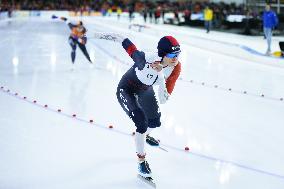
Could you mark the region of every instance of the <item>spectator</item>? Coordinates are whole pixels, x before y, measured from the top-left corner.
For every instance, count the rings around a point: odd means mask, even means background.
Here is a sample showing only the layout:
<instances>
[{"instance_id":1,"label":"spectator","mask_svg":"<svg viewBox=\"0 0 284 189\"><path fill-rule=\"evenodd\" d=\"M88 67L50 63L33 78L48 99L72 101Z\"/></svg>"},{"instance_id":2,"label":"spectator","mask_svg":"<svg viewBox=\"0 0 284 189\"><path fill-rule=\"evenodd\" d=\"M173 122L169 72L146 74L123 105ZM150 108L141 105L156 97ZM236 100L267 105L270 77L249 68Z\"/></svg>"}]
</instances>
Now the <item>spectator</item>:
<instances>
[{"instance_id":1,"label":"spectator","mask_svg":"<svg viewBox=\"0 0 284 189\"><path fill-rule=\"evenodd\" d=\"M270 55L271 53L271 45L272 31L274 28L278 23L278 19L275 12L271 10L270 11L270 6L271 5L267 4L263 13L262 20L263 18L263 29L267 42L267 48L266 55Z\"/></svg>"},{"instance_id":2,"label":"spectator","mask_svg":"<svg viewBox=\"0 0 284 189\"><path fill-rule=\"evenodd\" d=\"M208 34L210 30L213 17L213 13L212 9L210 9L207 5L204 11L204 15L205 27Z\"/></svg>"},{"instance_id":3,"label":"spectator","mask_svg":"<svg viewBox=\"0 0 284 189\"><path fill-rule=\"evenodd\" d=\"M175 19L179 25L180 20L179 17L179 13L177 9L174 11L174 15Z\"/></svg>"},{"instance_id":4,"label":"spectator","mask_svg":"<svg viewBox=\"0 0 284 189\"><path fill-rule=\"evenodd\" d=\"M147 15L148 13L147 8L144 8L143 13L144 23L148 22L147 21Z\"/></svg>"},{"instance_id":5,"label":"spectator","mask_svg":"<svg viewBox=\"0 0 284 189\"><path fill-rule=\"evenodd\" d=\"M134 18L134 14L133 16L134 10L134 4L133 4L129 6L129 11L128 9L129 15L129 22L131 22Z\"/></svg>"},{"instance_id":6,"label":"spectator","mask_svg":"<svg viewBox=\"0 0 284 189\"><path fill-rule=\"evenodd\" d=\"M153 11L152 8L149 12L149 15L150 23L154 22L153 21Z\"/></svg>"},{"instance_id":7,"label":"spectator","mask_svg":"<svg viewBox=\"0 0 284 189\"><path fill-rule=\"evenodd\" d=\"M108 16L111 16L112 14L112 9L110 8L108 8L107 12Z\"/></svg>"},{"instance_id":8,"label":"spectator","mask_svg":"<svg viewBox=\"0 0 284 189\"><path fill-rule=\"evenodd\" d=\"M155 24L158 24L159 22L159 21L161 14L161 9L159 6L155 11Z\"/></svg>"},{"instance_id":9,"label":"spectator","mask_svg":"<svg viewBox=\"0 0 284 189\"><path fill-rule=\"evenodd\" d=\"M119 6L117 9L117 16L118 20L119 20L122 13L122 10Z\"/></svg>"},{"instance_id":10,"label":"spectator","mask_svg":"<svg viewBox=\"0 0 284 189\"><path fill-rule=\"evenodd\" d=\"M187 24L191 21L190 20L191 13L189 9L185 9L184 11L184 15L185 21Z\"/></svg>"}]
</instances>

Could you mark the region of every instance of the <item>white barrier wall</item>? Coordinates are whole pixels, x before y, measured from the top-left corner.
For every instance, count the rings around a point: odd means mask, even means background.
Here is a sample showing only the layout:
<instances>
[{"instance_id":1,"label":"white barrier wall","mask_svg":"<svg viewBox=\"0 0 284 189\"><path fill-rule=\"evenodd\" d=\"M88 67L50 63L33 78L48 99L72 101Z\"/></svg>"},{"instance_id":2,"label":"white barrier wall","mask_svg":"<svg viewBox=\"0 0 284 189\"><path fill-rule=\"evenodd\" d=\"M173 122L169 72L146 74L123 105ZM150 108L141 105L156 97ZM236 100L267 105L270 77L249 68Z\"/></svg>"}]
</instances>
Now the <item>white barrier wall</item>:
<instances>
[{"instance_id":1,"label":"white barrier wall","mask_svg":"<svg viewBox=\"0 0 284 189\"><path fill-rule=\"evenodd\" d=\"M245 4L246 2L246 0L224 0L226 1L222 0L210 0L210 2L216 2L214 3L224 2L228 4L232 3L241 4Z\"/></svg>"},{"instance_id":2,"label":"white barrier wall","mask_svg":"<svg viewBox=\"0 0 284 189\"><path fill-rule=\"evenodd\" d=\"M75 17L79 18L81 15L81 13L80 12L68 11L58 11L54 10L50 11L44 11L46 10L40 11L36 10L34 11L30 11L16 10L18 11L13 11L12 16L12 17L17 18L39 17L43 18L50 19L52 15L55 15L59 17ZM135 12L133 15L135 18L135 20L134 21L138 23L144 23L143 18L140 13ZM84 12L83 11L82 16L102 16L101 12ZM115 12L113 13L104 15L106 16L104 17L109 17L109 16L113 17L117 17L117 13ZM121 17L127 18L129 17L129 13L127 12L123 12L121 15ZM181 18L183 17L181 16L180 16Z\"/></svg>"},{"instance_id":3,"label":"white barrier wall","mask_svg":"<svg viewBox=\"0 0 284 189\"><path fill-rule=\"evenodd\" d=\"M13 17L37 17L50 18L54 13L54 15L68 17L69 15L69 11L13 11Z\"/></svg>"}]
</instances>

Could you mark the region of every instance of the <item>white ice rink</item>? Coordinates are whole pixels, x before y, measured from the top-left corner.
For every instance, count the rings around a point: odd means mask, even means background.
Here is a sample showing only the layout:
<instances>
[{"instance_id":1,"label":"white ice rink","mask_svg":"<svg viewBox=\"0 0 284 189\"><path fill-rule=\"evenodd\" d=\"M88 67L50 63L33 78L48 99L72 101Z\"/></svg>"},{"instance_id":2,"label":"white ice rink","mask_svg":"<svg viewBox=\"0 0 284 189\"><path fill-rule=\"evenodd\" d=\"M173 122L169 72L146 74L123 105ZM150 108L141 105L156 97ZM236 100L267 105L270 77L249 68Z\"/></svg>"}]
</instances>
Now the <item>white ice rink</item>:
<instances>
[{"instance_id":1,"label":"white ice rink","mask_svg":"<svg viewBox=\"0 0 284 189\"><path fill-rule=\"evenodd\" d=\"M115 18L96 18L83 18L87 28L89 37L87 47L95 65L91 66L78 48L73 72L70 55L70 48L68 42L69 30L64 23L48 19L35 18L23 19L0 20L0 189L104 189L113 188L117 189L152 188L136 178L137 164L134 142L131 133L135 130L135 126L118 104L115 93L120 77L133 63L121 45L92 38L92 33L99 31L115 32L127 35L139 49L146 51L155 51L158 40L165 35L173 35L180 41L182 50L180 60L182 64L182 73L169 102L161 106L162 116L162 126L151 134L159 139L168 152L147 146L147 158L152 170L158 188L167 189L284 189L284 99L284 65L284 59L262 56L266 49L266 41L262 38L215 32L207 34L201 29L161 25L150 25L139 33L136 28L128 29L128 20L117 22ZM279 50L277 44L281 37L274 37L272 51ZM113 125L114 129L108 129L109 125ZM186 145L191 150L185 151Z\"/></svg>"}]
</instances>

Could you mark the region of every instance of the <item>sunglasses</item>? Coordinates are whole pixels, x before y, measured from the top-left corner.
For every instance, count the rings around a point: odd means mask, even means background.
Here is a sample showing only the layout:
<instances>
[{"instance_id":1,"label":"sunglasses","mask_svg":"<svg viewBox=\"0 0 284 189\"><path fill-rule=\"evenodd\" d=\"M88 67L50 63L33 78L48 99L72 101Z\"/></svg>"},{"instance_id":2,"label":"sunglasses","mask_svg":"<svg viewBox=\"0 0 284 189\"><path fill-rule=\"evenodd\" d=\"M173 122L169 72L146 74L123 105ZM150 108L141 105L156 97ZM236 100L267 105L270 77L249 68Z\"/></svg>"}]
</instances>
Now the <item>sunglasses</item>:
<instances>
[{"instance_id":1,"label":"sunglasses","mask_svg":"<svg viewBox=\"0 0 284 189\"><path fill-rule=\"evenodd\" d=\"M180 53L169 53L165 55L167 56L165 57L170 58L178 58L178 57Z\"/></svg>"}]
</instances>

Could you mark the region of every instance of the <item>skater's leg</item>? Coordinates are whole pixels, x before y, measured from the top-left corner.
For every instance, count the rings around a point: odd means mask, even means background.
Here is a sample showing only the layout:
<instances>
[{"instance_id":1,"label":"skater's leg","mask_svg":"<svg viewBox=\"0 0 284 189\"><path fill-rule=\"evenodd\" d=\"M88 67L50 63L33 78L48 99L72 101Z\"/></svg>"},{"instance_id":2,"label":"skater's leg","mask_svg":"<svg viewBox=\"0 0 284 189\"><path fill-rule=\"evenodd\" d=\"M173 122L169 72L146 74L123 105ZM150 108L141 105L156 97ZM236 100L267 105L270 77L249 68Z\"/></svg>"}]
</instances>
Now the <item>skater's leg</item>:
<instances>
[{"instance_id":1,"label":"skater's leg","mask_svg":"<svg viewBox=\"0 0 284 189\"><path fill-rule=\"evenodd\" d=\"M132 120L134 123L136 127L136 133L135 137L136 151L139 158L143 157L144 156L145 158L145 151L144 147L145 139L145 134L147 130L147 120L144 112L141 108L141 107L138 103L134 93L133 93L127 89L120 88L118 87L116 95L118 100L120 104L123 109Z\"/></svg>"},{"instance_id":2,"label":"skater's leg","mask_svg":"<svg viewBox=\"0 0 284 189\"><path fill-rule=\"evenodd\" d=\"M146 116L144 111L138 103L137 99L134 93L133 94L130 90L121 88L120 89L118 86L116 96L117 94L117 98L120 104L123 109L132 120L134 123L136 127L136 132L143 134L147 131L148 124Z\"/></svg>"},{"instance_id":3,"label":"skater's leg","mask_svg":"<svg viewBox=\"0 0 284 189\"><path fill-rule=\"evenodd\" d=\"M161 126L160 115L159 116L153 119L148 119L148 127L146 137L146 141L149 145L154 146L159 146L159 142L160 144L159 140L155 139L154 137L150 136L151 131L155 129L154 128L160 127Z\"/></svg>"},{"instance_id":4,"label":"skater's leg","mask_svg":"<svg viewBox=\"0 0 284 189\"><path fill-rule=\"evenodd\" d=\"M154 129L155 128L150 128L148 123L148 127L147 130L146 135L149 135ZM149 119L148 122L150 121Z\"/></svg>"},{"instance_id":5,"label":"skater's leg","mask_svg":"<svg viewBox=\"0 0 284 189\"><path fill-rule=\"evenodd\" d=\"M161 113L159 107L158 102L156 98L155 93L152 86L149 89L142 93L139 93L138 98L139 106L140 104L141 108L145 111L146 117L149 119L147 120L157 119L155 125L148 125L152 128L159 127L160 125L159 118L161 117ZM149 122L148 124L150 124Z\"/></svg>"},{"instance_id":6,"label":"skater's leg","mask_svg":"<svg viewBox=\"0 0 284 189\"><path fill-rule=\"evenodd\" d=\"M146 141L149 145L154 146L159 146L159 141L149 135L150 133L153 129L161 126L161 120L160 122L161 113L159 109L159 106L153 90L153 88L149 88L148 90L143 93L142 92L139 96L139 105L140 103L142 107L146 114L146 116L148 119L148 126L146 134Z\"/></svg>"},{"instance_id":7,"label":"skater's leg","mask_svg":"<svg viewBox=\"0 0 284 189\"><path fill-rule=\"evenodd\" d=\"M86 48L85 44L78 43L79 47L83 53L90 63L92 63L91 59L90 58L89 54Z\"/></svg>"},{"instance_id":8,"label":"skater's leg","mask_svg":"<svg viewBox=\"0 0 284 189\"><path fill-rule=\"evenodd\" d=\"M135 141L136 151L139 161L143 161L145 158L146 153L145 152L145 136L146 134L144 133L142 134L138 132L136 132L135 137Z\"/></svg>"},{"instance_id":9,"label":"skater's leg","mask_svg":"<svg viewBox=\"0 0 284 189\"><path fill-rule=\"evenodd\" d=\"M146 154L145 149L145 141L148 124L147 118L144 111L141 106L138 102L139 97L137 97L134 93L127 89L118 87L116 95L118 100L120 104L123 109L132 120L135 124L136 127L135 140L136 151L138 159L138 174L144 177L151 177L151 170L148 163L145 159Z\"/></svg>"},{"instance_id":10,"label":"skater's leg","mask_svg":"<svg viewBox=\"0 0 284 189\"><path fill-rule=\"evenodd\" d=\"M76 45L77 47L76 42L72 37L69 37L69 43L71 47L72 51L71 52L71 59L73 64L74 64L76 55Z\"/></svg>"}]
</instances>

